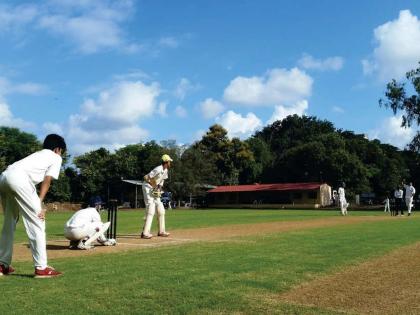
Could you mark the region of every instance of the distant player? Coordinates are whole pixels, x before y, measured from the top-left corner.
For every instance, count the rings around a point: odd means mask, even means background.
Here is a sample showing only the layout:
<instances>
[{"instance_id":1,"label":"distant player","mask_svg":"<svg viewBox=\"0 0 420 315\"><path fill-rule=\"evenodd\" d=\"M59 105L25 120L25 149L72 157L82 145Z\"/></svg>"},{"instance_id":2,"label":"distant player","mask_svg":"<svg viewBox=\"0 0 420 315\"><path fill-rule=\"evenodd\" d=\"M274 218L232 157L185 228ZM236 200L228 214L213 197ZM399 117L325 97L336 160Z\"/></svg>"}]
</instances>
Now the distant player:
<instances>
[{"instance_id":1,"label":"distant player","mask_svg":"<svg viewBox=\"0 0 420 315\"><path fill-rule=\"evenodd\" d=\"M144 176L145 182L142 187L144 199L146 207L146 212L145 223L141 234L141 238L146 239L152 239L151 226L156 209L158 213L158 221L159 229L158 236L167 237L171 234L166 232L165 223L165 209L161 199L162 188L165 180L168 178L168 171L171 166L172 160L168 154L164 154L161 159L161 165L156 167L148 174Z\"/></svg>"},{"instance_id":2,"label":"distant player","mask_svg":"<svg viewBox=\"0 0 420 315\"><path fill-rule=\"evenodd\" d=\"M345 216L347 215L347 209L349 205L349 203L347 203L345 196L345 184L346 183L342 182L338 190L338 199L341 212L342 215Z\"/></svg>"},{"instance_id":3,"label":"distant player","mask_svg":"<svg viewBox=\"0 0 420 315\"><path fill-rule=\"evenodd\" d=\"M383 203L384 203L384 212L390 212L390 201L389 197L386 197Z\"/></svg>"},{"instance_id":4,"label":"distant player","mask_svg":"<svg viewBox=\"0 0 420 315\"><path fill-rule=\"evenodd\" d=\"M43 205L43 201L49 189L51 183L53 179L58 179L60 172L62 161L62 155L66 149L66 144L64 140L61 136L54 134L50 134L45 139L43 143L43 149L30 155L25 158L10 165L0 176L0 195L4 212L4 220L2 233L0 243L0 276L9 274L14 271L10 265L12 260L13 242L16 225L20 216L22 218L29 241L35 268L35 278L47 278L60 276L62 273L47 265L47 260L45 223L46 209ZM39 196L37 192L36 185L40 184Z\"/></svg>"},{"instance_id":5,"label":"distant player","mask_svg":"<svg viewBox=\"0 0 420 315\"><path fill-rule=\"evenodd\" d=\"M104 234L110 226L110 222L102 223L100 215L100 211L103 203L100 196L90 198L89 207L78 211L66 222L64 229L64 235L70 242L69 249L78 249L87 250L93 248L93 243L96 241L102 245L107 246L111 246L116 245L116 241L113 239L107 239Z\"/></svg>"},{"instance_id":6,"label":"distant player","mask_svg":"<svg viewBox=\"0 0 420 315\"><path fill-rule=\"evenodd\" d=\"M411 182L410 183L409 185L403 184L405 189L405 201L407 208L408 212L408 216L410 216L412 211L413 203L413 199L416 192L416 191Z\"/></svg>"},{"instance_id":7,"label":"distant player","mask_svg":"<svg viewBox=\"0 0 420 315\"><path fill-rule=\"evenodd\" d=\"M395 215L398 216L398 215L402 216L404 215L403 206L403 201L402 203L403 197L403 193L404 193L401 187L397 187L394 192L395 204Z\"/></svg>"}]
</instances>

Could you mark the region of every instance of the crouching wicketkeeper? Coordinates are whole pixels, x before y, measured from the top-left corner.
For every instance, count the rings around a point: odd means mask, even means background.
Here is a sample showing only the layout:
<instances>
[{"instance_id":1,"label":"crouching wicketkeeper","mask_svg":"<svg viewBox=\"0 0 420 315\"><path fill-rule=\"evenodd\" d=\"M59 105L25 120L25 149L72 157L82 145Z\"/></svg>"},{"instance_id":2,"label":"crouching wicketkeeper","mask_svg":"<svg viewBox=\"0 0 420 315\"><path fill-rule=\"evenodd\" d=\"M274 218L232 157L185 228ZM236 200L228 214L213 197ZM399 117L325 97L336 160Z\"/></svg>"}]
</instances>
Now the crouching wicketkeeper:
<instances>
[{"instance_id":1,"label":"crouching wicketkeeper","mask_svg":"<svg viewBox=\"0 0 420 315\"><path fill-rule=\"evenodd\" d=\"M159 229L158 236L167 237L171 234L166 232L165 225L165 209L161 200L161 190L165 179L168 179L168 169L170 168L172 160L169 155L165 154L162 157L162 163L151 171L150 173L144 176L145 182L142 187L146 210L145 222L143 230L141 234L141 238L148 239L152 238L151 227L156 208L158 213L158 221Z\"/></svg>"},{"instance_id":2,"label":"crouching wicketkeeper","mask_svg":"<svg viewBox=\"0 0 420 315\"><path fill-rule=\"evenodd\" d=\"M64 231L64 235L70 242L70 249L89 249L93 248L93 243L96 241L102 245L107 246L112 246L116 245L116 241L113 239L107 239L104 234L110 226L110 222L102 223L100 215L101 208L103 203L100 196L90 198L89 207L78 211L69 219L65 225Z\"/></svg>"}]
</instances>

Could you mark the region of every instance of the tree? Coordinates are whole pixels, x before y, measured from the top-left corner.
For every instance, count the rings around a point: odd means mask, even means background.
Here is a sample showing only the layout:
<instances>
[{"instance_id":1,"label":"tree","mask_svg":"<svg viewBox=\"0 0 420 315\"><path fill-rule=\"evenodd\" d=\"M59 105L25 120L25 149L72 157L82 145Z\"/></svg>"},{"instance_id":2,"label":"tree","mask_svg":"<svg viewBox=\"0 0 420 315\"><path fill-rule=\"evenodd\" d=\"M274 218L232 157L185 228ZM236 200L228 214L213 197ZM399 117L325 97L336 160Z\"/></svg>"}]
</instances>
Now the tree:
<instances>
[{"instance_id":1,"label":"tree","mask_svg":"<svg viewBox=\"0 0 420 315\"><path fill-rule=\"evenodd\" d=\"M47 195L46 196L46 201L50 202L53 201L57 201L61 202L70 201L72 195L70 183L70 178L66 176L65 172L61 172L59 178L56 180L52 181L52 183Z\"/></svg>"},{"instance_id":2,"label":"tree","mask_svg":"<svg viewBox=\"0 0 420 315\"><path fill-rule=\"evenodd\" d=\"M37 140L36 136L25 132L23 132L16 128L4 127L0 127L0 172L4 170L7 166L41 149L42 148L41 143Z\"/></svg>"},{"instance_id":3,"label":"tree","mask_svg":"<svg viewBox=\"0 0 420 315\"><path fill-rule=\"evenodd\" d=\"M410 127L413 125L420 126L420 61L419 63L419 67L416 69L406 73L406 82L398 82L394 79L386 85L385 99L380 99L379 102L380 106L392 109L394 116L398 112L402 112L402 127ZM410 150L420 152L420 134L418 130L409 146ZM412 95L406 85L407 83L411 84L414 93Z\"/></svg>"},{"instance_id":4,"label":"tree","mask_svg":"<svg viewBox=\"0 0 420 315\"><path fill-rule=\"evenodd\" d=\"M237 138L229 139L227 135L227 132L221 125L215 124L209 128L209 130L193 147L201 152L205 156L208 163L214 163L218 171L219 178L218 182L227 185L234 185L239 184L246 170L254 160L253 152L250 149L249 145Z\"/></svg>"},{"instance_id":5,"label":"tree","mask_svg":"<svg viewBox=\"0 0 420 315\"><path fill-rule=\"evenodd\" d=\"M110 185L114 183L112 181L115 177L115 173L112 172L111 166L112 164L110 152L104 148L100 148L100 149L86 153L80 156L74 158L74 163L78 170L81 190L81 200L86 200L89 196L96 195L107 196Z\"/></svg>"}]
</instances>

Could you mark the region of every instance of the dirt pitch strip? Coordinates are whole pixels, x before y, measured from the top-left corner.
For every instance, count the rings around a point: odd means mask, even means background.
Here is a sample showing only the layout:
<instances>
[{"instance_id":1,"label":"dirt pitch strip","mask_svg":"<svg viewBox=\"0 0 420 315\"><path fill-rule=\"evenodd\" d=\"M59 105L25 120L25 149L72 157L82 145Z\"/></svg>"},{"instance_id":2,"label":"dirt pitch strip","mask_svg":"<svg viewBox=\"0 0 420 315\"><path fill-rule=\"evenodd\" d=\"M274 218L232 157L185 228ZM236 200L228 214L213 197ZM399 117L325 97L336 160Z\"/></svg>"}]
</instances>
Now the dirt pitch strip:
<instances>
[{"instance_id":1,"label":"dirt pitch strip","mask_svg":"<svg viewBox=\"0 0 420 315\"><path fill-rule=\"evenodd\" d=\"M139 250L164 246L170 246L202 241L209 241L214 242L229 241L233 242L235 237L266 235L268 234L303 230L307 229L329 227L367 222L389 220L390 217L365 216L361 217L334 217L300 221L290 221L250 224L228 225L213 227L193 229L176 230L172 232L171 236L167 238L155 237L149 240L145 240L140 238L139 234L125 235L118 234L118 245L111 247L97 246L95 249L86 251L78 250L69 250L68 247L69 242L63 238L60 240L48 241L47 247L49 259L85 256L134 250ZM27 261L32 260L30 251L28 247L28 242L14 245L13 261Z\"/></svg>"},{"instance_id":2,"label":"dirt pitch strip","mask_svg":"<svg viewBox=\"0 0 420 315\"><path fill-rule=\"evenodd\" d=\"M340 272L305 283L280 296L277 300L290 303L311 306L357 314L420 314L420 243L404 247L383 256L346 269Z\"/></svg>"}]
</instances>

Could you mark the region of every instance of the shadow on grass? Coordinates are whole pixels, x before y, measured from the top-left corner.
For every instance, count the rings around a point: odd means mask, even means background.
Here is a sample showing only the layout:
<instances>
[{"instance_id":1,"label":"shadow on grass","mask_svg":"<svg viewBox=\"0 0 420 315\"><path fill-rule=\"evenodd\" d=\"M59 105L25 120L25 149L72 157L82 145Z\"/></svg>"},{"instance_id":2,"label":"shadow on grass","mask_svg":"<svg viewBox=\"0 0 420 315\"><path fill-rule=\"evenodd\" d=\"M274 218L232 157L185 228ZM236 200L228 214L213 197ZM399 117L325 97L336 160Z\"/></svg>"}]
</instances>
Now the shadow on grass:
<instances>
[{"instance_id":1,"label":"shadow on grass","mask_svg":"<svg viewBox=\"0 0 420 315\"><path fill-rule=\"evenodd\" d=\"M7 276L10 277L15 277L30 278L34 278L34 274L18 274L14 273Z\"/></svg>"},{"instance_id":2,"label":"shadow on grass","mask_svg":"<svg viewBox=\"0 0 420 315\"><path fill-rule=\"evenodd\" d=\"M47 248L47 250L62 250L69 249L69 246L67 245L55 245L51 244L46 246Z\"/></svg>"}]
</instances>

